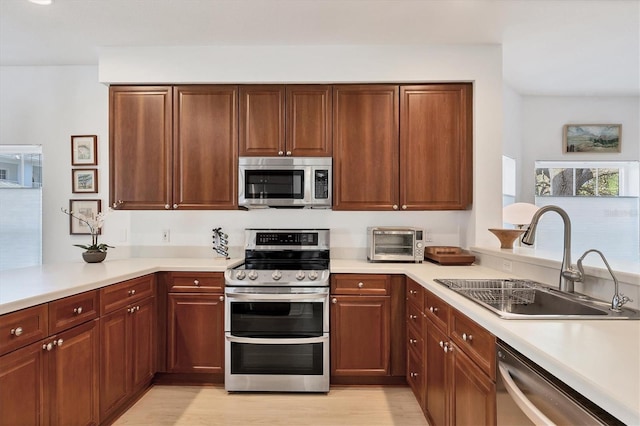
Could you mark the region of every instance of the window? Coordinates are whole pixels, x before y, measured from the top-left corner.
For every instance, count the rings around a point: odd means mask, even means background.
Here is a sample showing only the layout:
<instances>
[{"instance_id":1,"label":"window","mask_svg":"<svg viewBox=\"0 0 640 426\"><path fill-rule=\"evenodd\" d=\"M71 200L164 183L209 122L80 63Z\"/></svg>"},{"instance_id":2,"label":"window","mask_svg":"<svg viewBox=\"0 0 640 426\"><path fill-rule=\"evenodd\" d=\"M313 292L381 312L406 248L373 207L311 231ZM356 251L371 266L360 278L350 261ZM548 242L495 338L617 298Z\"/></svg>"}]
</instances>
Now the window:
<instances>
[{"instance_id":1,"label":"window","mask_svg":"<svg viewBox=\"0 0 640 426\"><path fill-rule=\"evenodd\" d=\"M0 270L37 265L42 263L42 160L41 147L32 145L0 145Z\"/></svg>"},{"instance_id":2,"label":"window","mask_svg":"<svg viewBox=\"0 0 640 426\"><path fill-rule=\"evenodd\" d=\"M623 271L626 264L637 264L640 260L639 182L639 162L578 162L536 161L535 166L535 197L537 206L556 205L567 211L572 223L572 254L575 258L588 249L595 248L601 250L610 262ZM561 252L563 242L561 237L563 225L559 215L545 215L540 221L536 243L537 249L554 252Z\"/></svg>"}]
</instances>

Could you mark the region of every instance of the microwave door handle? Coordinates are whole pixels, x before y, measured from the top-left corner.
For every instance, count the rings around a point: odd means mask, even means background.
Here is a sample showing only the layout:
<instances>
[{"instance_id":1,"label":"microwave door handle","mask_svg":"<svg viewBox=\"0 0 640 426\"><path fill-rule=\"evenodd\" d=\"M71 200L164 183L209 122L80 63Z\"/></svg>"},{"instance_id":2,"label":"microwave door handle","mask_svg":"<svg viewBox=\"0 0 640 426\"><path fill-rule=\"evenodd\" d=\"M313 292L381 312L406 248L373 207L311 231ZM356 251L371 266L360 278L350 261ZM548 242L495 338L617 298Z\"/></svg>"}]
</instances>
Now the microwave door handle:
<instances>
[{"instance_id":1,"label":"microwave door handle","mask_svg":"<svg viewBox=\"0 0 640 426\"><path fill-rule=\"evenodd\" d=\"M498 366L499 373L503 380L504 385L509 395L523 412L535 425L556 426L556 424L551 420L534 405L519 388L511 376L508 369L504 363L500 362L499 361Z\"/></svg>"},{"instance_id":2,"label":"microwave door handle","mask_svg":"<svg viewBox=\"0 0 640 426\"><path fill-rule=\"evenodd\" d=\"M305 338L254 338L238 337L227 334L225 337L230 342L235 343L258 344L292 345L293 344L305 344L322 343L327 341L328 337L324 336Z\"/></svg>"}]
</instances>

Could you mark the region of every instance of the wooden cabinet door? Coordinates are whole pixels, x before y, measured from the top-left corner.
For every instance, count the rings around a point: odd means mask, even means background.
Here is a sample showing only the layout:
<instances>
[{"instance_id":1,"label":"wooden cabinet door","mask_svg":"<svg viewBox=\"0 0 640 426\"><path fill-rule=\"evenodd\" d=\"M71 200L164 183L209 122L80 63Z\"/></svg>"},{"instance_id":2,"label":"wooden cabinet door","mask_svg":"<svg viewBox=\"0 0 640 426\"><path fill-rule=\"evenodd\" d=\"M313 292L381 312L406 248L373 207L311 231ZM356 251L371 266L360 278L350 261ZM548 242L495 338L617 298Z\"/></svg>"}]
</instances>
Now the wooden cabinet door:
<instances>
[{"instance_id":1,"label":"wooden cabinet door","mask_svg":"<svg viewBox=\"0 0 640 426\"><path fill-rule=\"evenodd\" d=\"M237 208L238 149L237 116L238 90L237 86L205 85L207 86L175 86L174 91L174 126L173 149L174 178L173 197L174 208L183 209L230 209Z\"/></svg>"},{"instance_id":2,"label":"wooden cabinet door","mask_svg":"<svg viewBox=\"0 0 640 426\"><path fill-rule=\"evenodd\" d=\"M96 319L56 335L52 338L57 343L53 350L48 352L49 384L49 401L50 425L97 425L99 421L99 378L98 374L99 362L99 332Z\"/></svg>"},{"instance_id":3,"label":"wooden cabinet door","mask_svg":"<svg viewBox=\"0 0 640 426\"><path fill-rule=\"evenodd\" d=\"M331 307L331 371L331 375L370 376L390 376L390 296L333 296Z\"/></svg>"},{"instance_id":4,"label":"wooden cabinet door","mask_svg":"<svg viewBox=\"0 0 640 426\"><path fill-rule=\"evenodd\" d=\"M472 198L472 84L432 84L434 85L401 86L400 91L400 201L402 209L413 210L448 210L469 208Z\"/></svg>"},{"instance_id":5,"label":"wooden cabinet door","mask_svg":"<svg viewBox=\"0 0 640 426\"><path fill-rule=\"evenodd\" d=\"M448 354L444 350L444 346L448 341L447 335L440 331L429 319L425 323L426 330L425 339L425 385L424 398L427 415L430 424L436 426L448 424L449 418L448 412L449 408L449 392L447 375L450 368Z\"/></svg>"},{"instance_id":6,"label":"wooden cabinet door","mask_svg":"<svg viewBox=\"0 0 640 426\"><path fill-rule=\"evenodd\" d=\"M172 182L171 168L172 162L171 148L172 134L172 89L168 86L111 86L109 106L110 110L109 122L110 140L109 157L110 171L110 203L113 208L134 209L160 209L171 208Z\"/></svg>"},{"instance_id":7,"label":"wooden cabinet door","mask_svg":"<svg viewBox=\"0 0 640 426\"><path fill-rule=\"evenodd\" d=\"M155 336L155 298L147 298L134 306L135 310L129 316L129 333L131 341L131 391L133 392L149 383L155 374L155 364L156 354L155 345L156 341Z\"/></svg>"},{"instance_id":8,"label":"wooden cabinet door","mask_svg":"<svg viewBox=\"0 0 640 426\"><path fill-rule=\"evenodd\" d=\"M127 337L128 333L128 318L129 312L124 307L112 313L102 317L100 321L102 346L101 351L100 376L100 412L103 419L120 406L127 397L129 392L128 377L130 373L129 365L130 341Z\"/></svg>"},{"instance_id":9,"label":"wooden cabinet door","mask_svg":"<svg viewBox=\"0 0 640 426\"><path fill-rule=\"evenodd\" d=\"M14 351L0 357L0 425L6 426L21 425L43 425L47 424L46 414L47 410L47 389L45 385L47 376L45 357L46 352L42 348L42 342L38 342Z\"/></svg>"},{"instance_id":10,"label":"wooden cabinet door","mask_svg":"<svg viewBox=\"0 0 640 426\"><path fill-rule=\"evenodd\" d=\"M173 372L179 372L224 373L224 301L222 294L170 294L168 298L168 371Z\"/></svg>"},{"instance_id":11,"label":"wooden cabinet door","mask_svg":"<svg viewBox=\"0 0 640 426\"><path fill-rule=\"evenodd\" d=\"M330 85L286 85L286 146L285 155L298 156L332 156L331 114L332 108L332 89Z\"/></svg>"},{"instance_id":12,"label":"wooden cabinet door","mask_svg":"<svg viewBox=\"0 0 640 426\"><path fill-rule=\"evenodd\" d=\"M399 195L398 170L399 164L398 115L398 85L335 85L333 91L334 110L333 132L334 164L334 210L391 210L398 209Z\"/></svg>"},{"instance_id":13,"label":"wooden cabinet door","mask_svg":"<svg viewBox=\"0 0 640 426\"><path fill-rule=\"evenodd\" d=\"M453 409L451 411L452 418L450 423L456 425L475 425L479 424L490 425L496 425L496 392L495 383L465 354L456 346L452 346L453 350L447 356L452 357L453 368L451 384Z\"/></svg>"},{"instance_id":14,"label":"wooden cabinet door","mask_svg":"<svg viewBox=\"0 0 640 426\"><path fill-rule=\"evenodd\" d=\"M247 85L240 86L239 145L239 156L273 156L284 155L285 149L285 85Z\"/></svg>"}]
</instances>

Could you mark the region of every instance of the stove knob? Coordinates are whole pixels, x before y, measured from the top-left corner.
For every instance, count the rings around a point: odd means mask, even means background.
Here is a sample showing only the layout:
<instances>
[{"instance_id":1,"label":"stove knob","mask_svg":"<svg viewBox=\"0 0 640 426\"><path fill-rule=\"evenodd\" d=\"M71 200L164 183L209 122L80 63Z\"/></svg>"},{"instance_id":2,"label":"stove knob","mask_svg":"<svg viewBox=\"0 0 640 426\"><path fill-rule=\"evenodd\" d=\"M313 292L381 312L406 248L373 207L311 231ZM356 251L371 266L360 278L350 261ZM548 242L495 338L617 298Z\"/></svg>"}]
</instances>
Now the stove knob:
<instances>
[{"instance_id":1,"label":"stove knob","mask_svg":"<svg viewBox=\"0 0 640 426\"><path fill-rule=\"evenodd\" d=\"M240 270L236 272L236 279L241 280L243 280L244 279L246 275L244 270Z\"/></svg>"},{"instance_id":2,"label":"stove knob","mask_svg":"<svg viewBox=\"0 0 640 426\"><path fill-rule=\"evenodd\" d=\"M282 275L280 271L279 270L275 270L272 274L272 279L276 281L280 280L282 277Z\"/></svg>"},{"instance_id":3,"label":"stove knob","mask_svg":"<svg viewBox=\"0 0 640 426\"><path fill-rule=\"evenodd\" d=\"M316 280L318 277L318 273L315 271L310 271L309 274L308 278L311 280Z\"/></svg>"},{"instance_id":4,"label":"stove knob","mask_svg":"<svg viewBox=\"0 0 640 426\"><path fill-rule=\"evenodd\" d=\"M256 280L258 278L258 274L255 270L251 270L248 275L249 279L252 280Z\"/></svg>"},{"instance_id":5,"label":"stove knob","mask_svg":"<svg viewBox=\"0 0 640 426\"><path fill-rule=\"evenodd\" d=\"M305 277L305 272L301 270L299 271L298 271L296 275L296 279L300 281L304 279Z\"/></svg>"}]
</instances>

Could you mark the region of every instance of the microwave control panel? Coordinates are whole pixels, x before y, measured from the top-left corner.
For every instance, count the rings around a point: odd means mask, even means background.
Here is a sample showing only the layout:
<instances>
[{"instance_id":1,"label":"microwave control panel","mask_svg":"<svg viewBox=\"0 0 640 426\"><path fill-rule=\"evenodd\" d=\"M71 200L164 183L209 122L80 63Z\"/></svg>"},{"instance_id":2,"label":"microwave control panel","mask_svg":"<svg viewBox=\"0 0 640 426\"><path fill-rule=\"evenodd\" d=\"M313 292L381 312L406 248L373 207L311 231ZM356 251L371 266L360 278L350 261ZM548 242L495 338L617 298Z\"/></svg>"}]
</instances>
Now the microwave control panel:
<instances>
[{"instance_id":1,"label":"microwave control panel","mask_svg":"<svg viewBox=\"0 0 640 426\"><path fill-rule=\"evenodd\" d=\"M315 199L329 199L329 171L325 169L326 170L315 170L315 174L314 178L315 184Z\"/></svg>"}]
</instances>

